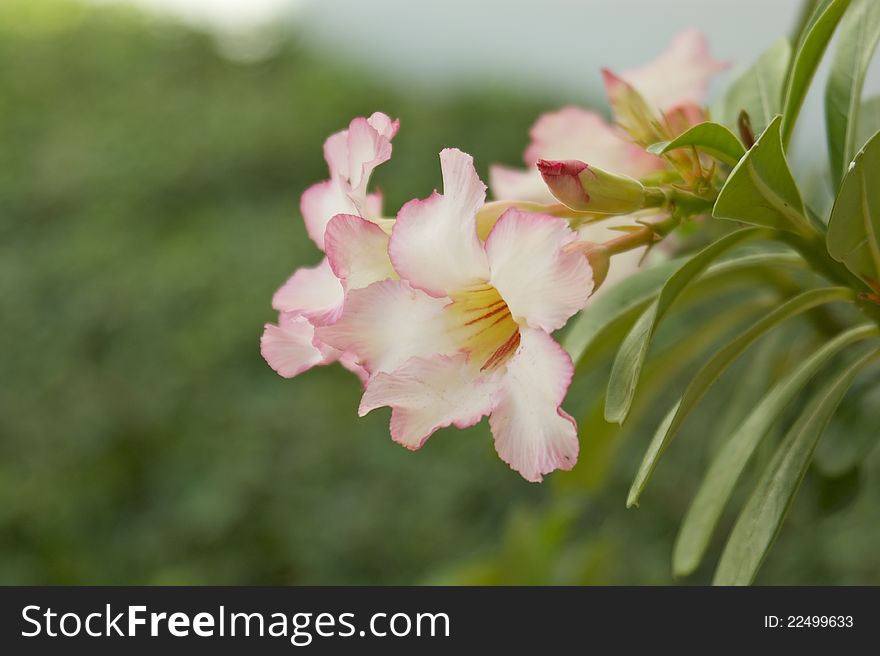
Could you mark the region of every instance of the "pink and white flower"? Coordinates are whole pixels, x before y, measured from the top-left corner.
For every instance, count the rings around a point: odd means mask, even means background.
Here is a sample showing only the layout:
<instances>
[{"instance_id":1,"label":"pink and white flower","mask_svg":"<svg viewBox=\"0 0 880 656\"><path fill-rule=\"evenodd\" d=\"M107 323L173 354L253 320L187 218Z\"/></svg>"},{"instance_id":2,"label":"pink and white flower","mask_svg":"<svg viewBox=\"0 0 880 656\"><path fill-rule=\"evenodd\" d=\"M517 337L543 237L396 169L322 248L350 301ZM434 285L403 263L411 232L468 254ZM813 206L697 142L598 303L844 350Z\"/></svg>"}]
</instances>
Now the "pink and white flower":
<instances>
[{"instance_id":1,"label":"pink and white flower","mask_svg":"<svg viewBox=\"0 0 880 656\"><path fill-rule=\"evenodd\" d=\"M392 407L390 431L394 440L410 449L418 449L436 429L451 425L463 428L474 424L488 414L498 456L531 482L554 470L571 468L575 464L579 447L575 421L560 408L573 373L572 361L550 335L585 305L593 287L592 273L586 259L569 248L578 239L565 220L512 208L501 215L484 240L478 235L476 215L484 203L486 188L477 175L470 155L449 148L440 153L444 192L409 202L399 212L387 247L397 279L389 278L349 291L339 320L316 327L317 339L341 352L354 354L369 377L359 411L361 415L383 405Z\"/></svg>"},{"instance_id":2,"label":"pink and white flower","mask_svg":"<svg viewBox=\"0 0 880 656\"><path fill-rule=\"evenodd\" d=\"M663 160L648 153L617 126L611 125L597 112L570 106L540 116L530 130L530 143L523 154L527 170L495 165L490 168L490 185L495 198L501 200L523 200L544 203L554 203L536 168L537 161L581 160L601 169L639 179L664 168ZM704 118L700 103L704 100L711 78L727 66L714 60L709 53L707 39L700 31L691 29L683 32L674 38L668 49L655 60L639 68L616 75L607 69L603 71L608 96L616 115L625 90L631 87L643 98L651 110L674 118L677 130L681 131Z\"/></svg>"},{"instance_id":3,"label":"pink and white flower","mask_svg":"<svg viewBox=\"0 0 880 656\"><path fill-rule=\"evenodd\" d=\"M623 72L619 76L607 69L602 70L607 94L613 109L626 85L634 88L651 109L666 115L683 114L691 124L705 120L705 116L701 107L713 76L727 68L727 64L714 60L709 51L708 41L703 33L695 29L689 29L678 34L667 49L656 59L638 68Z\"/></svg>"},{"instance_id":4,"label":"pink and white flower","mask_svg":"<svg viewBox=\"0 0 880 656\"><path fill-rule=\"evenodd\" d=\"M599 114L590 110L570 106L540 116L530 130L530 143L524 154L526 170L497 165L490 166L490 185L495 198L501 200L523 200L546 204L555 202L538 169L538 160L552 163L572 160L637 179L642 179L669 167L662 159L649 153L618 125L611 125ZM662 115L676 135L706 118L701 106L712 77L726 66L710 57L707 39L698 30L687 30L676 36L667 50L651 63L618 75L603 70L607 92L618 122L626 123L625 91L632 90L644 101L649 115L642 118L653 125L657 115ZM638 270L644 254L643 248L616 255L608 274L594 298L620 280ZM598 223L588 223L579 229L579 239L590 242L601 242L620 235L612 228L632 223L626 215Z\"/></svg>"},{"instance_id":5,"label":"pink and white flower","mask_svg":"<svg viewBox=\"0 0 880 656\"><path fill-rule=\"evenodd\" d=\"M308 234L327 256L316 266L299 268L273 296L272 305L279 313L278 324L266 324L261 340L261 353L270 366L283 377L293 377L315 366L338 361L366 382L366 374L351 355L322 342L315 334L315 327L334 322L342 312L346 292L395 275L387 256L388 236L381 217L382 197L378 192L368 193L368 182L373 169L391 157L391 141L400 123L377 111L368 118L354 118L347 129L330 136L324 144L324 154L331 177L310 187L301 196L301 210Z\"/></svg>"}]
</instances>

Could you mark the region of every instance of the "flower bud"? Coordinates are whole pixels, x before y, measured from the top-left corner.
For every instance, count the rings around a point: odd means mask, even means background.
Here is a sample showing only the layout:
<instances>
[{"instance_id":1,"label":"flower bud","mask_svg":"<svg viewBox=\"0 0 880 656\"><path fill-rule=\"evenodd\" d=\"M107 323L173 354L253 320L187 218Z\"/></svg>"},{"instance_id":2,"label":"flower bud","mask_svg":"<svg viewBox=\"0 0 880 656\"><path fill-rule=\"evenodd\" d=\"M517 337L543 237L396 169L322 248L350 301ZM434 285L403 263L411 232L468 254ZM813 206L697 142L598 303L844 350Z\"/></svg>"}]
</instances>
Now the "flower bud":
<instances>
[{"instance_id":1,"label":"flower bud","mask_svg":"<svg viewBox=\"0 0 880 656\"><path fill-rule=\"evenodd\" d=\"M546 184L553 195L566 206L576 211L609 214L628 214L648 206L652 207L662 204L664 197L659 190L647 189L638 181L629 177L610 173L577 160L556 161L538 160L537 165Z\"/></svg>"}]
</instances>

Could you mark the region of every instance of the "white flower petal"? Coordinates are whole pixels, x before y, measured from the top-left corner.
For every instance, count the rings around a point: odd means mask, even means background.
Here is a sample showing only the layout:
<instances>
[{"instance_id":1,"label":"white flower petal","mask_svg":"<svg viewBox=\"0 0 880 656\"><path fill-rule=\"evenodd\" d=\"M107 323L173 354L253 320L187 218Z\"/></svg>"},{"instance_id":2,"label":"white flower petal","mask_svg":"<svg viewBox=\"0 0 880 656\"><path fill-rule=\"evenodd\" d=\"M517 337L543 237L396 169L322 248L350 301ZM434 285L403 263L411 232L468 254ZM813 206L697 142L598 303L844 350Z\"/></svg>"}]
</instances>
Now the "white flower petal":
<instances>
[{"instance_id":1,"label":"white flower petal","mask_svg":"<svg viewBox=\"0 0 880 656\"><path fill-rule=\"evenodd\" d=\"M485 280L488 274L486 258L476 231L475 214L485 200L485 187L476 173L471 156L454 149L444 149L440 155L444 186L444 195L434 193L429 199L410 201L401 209L393 229L389 246L389 255L396 271L413 286L438 297Z\"/></svg>"},{"instance_id":2,"label":"white flower petal","mask_svg":"<svg viewBox=\"0 0 880 656\"><path fill-rule=\"evenodd\" d=\"M317 328L318 339L342 351L354 353L363 367L373 375L381 371L392 371L414 356L430 356L436 354L454 354L456 347L447 331L442 313L449 300L434 298L400 280L385 280L348 293L342 315L335 323Z\"/></svg>"},{"instance_id":3,"label":"white flower petal","mask_svg":"<svg viewBox=\"0 0 880 656\"><path fill-rule=\"evenodd\" d=\"M297 270L272 297L272 307L280 312L288 312L306 316L315 324L331 323L339 316L344 299L343 289L339 280L333 272L326 257L316 267L304 267Z\"/></svg>"},{"instance_id":4,"label":"white flower petal","mask_svg":"<svg viewBox=\"0 0 880 656\"><path fill-rule=\"evenodd\" d=\"M491 165L489 171L489 184L493 197L500 200L520 200L548 204L557 202L545 184L538 169L532 164L526 169L516 169L500 165Z\"/></svg>"},{"instance_id":5,"label":"white flower petal","mask_svg":"<svg viewBox=\"0 0 880 656\"><path fill-rule=\"evenodd\" d=\"M261 339L261 354L269 365L282 377L291 378L324 361L324 356L313 343L314 329L305 317L285 313L280 316L278 325L266 324Z\"/></svg>"},{"instance_id":6,"label":"white flower petal","mask_svg":"<svg viewBox=\"0 0 880 656\"><path fill-rule=\"evenodd\" d=\"M413 358L392 373L381 373L371 378L366 388L359 410L361 417L376 407L392 406L391 435L394 440L410 449L418 449L437 428L453 425L464 428L475 424L490 411L497 382L494 378L475 376L474 369L468 366L466 355L460 354L453 357Z\"/></svg>"},{"instance_id":7,"label":"white flower petal","mask_svg":"<svg viewBox=\"0 0 880 656\"><path fill-rule=\"evenodd\" d=\"M530 482L540 482L543 476L557 469L570 470L576 463L579 447L576 425L573 419L559 407L566 393L575 369L568 355L547 333L535 330L522 330L520 350L508 364L490 419L490 425L499 457Z\"/></svg>"},{"instance_id":8,"label":"white flower petal","mask_svg":"<svg viewBox=\"0 0 880 656\"><path fill-rule=\"evenodd\" d=\"M387 115L381 112L374 112L367 120L372 127L382 136L389 141L395 136L399 128L399 120L393 120Z\"/></svg>"},{"instance_id":9,"label":"white flower petal","mask_svg":"<svg viewBox=\"0 0 880 656\"><path fill-rule=\"evenodd\" d=\"M355 118L351 123L348 132L348 173L347 177L351 189L350 194L355 203L362 209L366 194L366 188L371 174L375 167L390 159L392 150L391 142L379 133L365 118Z\"/></svg>"},{"instance_id":10,"label":"white flower petal","mask_svg":"<svg viewBox=\"0 0 880 656\"><path fill-rule=\"evenodd\" d=\"M346 193L339 178L334 178L310 186L301 196L300 207L308 235L323 252L324 248L324 235L327 225L333 216L340 214L358 214L359 210Z\"/></svg>"},{"instance_id":11,"label":"white flower petal","mask_svg":"<svg viewBox=\"0 0 880 656\"><path fill-rule=\"evenodd\" d=\"M546 215L528 213L512 208L504 213L492 229L486 242L491 272L490 282L500 293L516 321L551 332L563 326L567 319L584 307L591 293L593 284L592 273L586 258L580 253L566 251L565 247L577 238L564 220Z\"/></svg>"},{"instance_id":12,"label":"white flower petal","mask_svg":"<svg viewBox=\"0 0 880 656\"><path fill-rule=\"evenodd\" d=\"M365 287L374 282L396 277L396 273L391 265L387 250L389 237L379 226L358 216L352 215L337 215L330 222L325 233L325 247L330 266L346 291Z\"/></svg>"},{"instance_id":13,"label":"white flower petal","mask_svg":"<svg viewBox=\"0 0 880 656\"><path fill-rule=\"evenodd\" d=\"M667 49L659 57L639 68L622 73L620 77L634 87L650 105L664 111L668 111L681 104L690 103L700 104L704 101L709 84L713 76L726 68L726 64L714 60L709 53L708 41L703 33L695 29L689 29L678 34Z\"/></svg>"}]
</instances>

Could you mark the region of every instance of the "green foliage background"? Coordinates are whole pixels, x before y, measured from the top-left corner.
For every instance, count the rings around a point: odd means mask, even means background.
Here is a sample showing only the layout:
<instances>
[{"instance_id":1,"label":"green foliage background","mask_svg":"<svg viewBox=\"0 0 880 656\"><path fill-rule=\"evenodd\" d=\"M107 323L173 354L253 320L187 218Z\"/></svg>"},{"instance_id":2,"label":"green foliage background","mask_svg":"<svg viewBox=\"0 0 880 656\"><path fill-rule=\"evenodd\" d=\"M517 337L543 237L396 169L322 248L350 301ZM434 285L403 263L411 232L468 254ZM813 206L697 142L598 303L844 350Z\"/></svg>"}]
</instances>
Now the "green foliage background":
<instances>
[{"instance_id":1,"label":"green foliage background","mask_svg":"<svg viewBox=\"0 0 880 656\"><path fill-rule=\"evenodd\" d=\"M395 87L347 63L303 47L294 32L277 56L246 66L220 58L210 37L119 9L87 8L61 0L6 0L0 9L0 584L79 584L671 583L669 557L678 523L709 459L713 423L764 363L745 363L705 401L711 409L688 423L655 476L641 510L625 510L626 491L658 416L648 416L614 439L614 457L599 486L584 461L573 474L554 474L543 487L525 483L494 456L486 427L442 431L414 455L389 441L386 413L355 418L359 387L353 376L334 366L288 381L278 378L259 357L258 342L273 291L295 267L319 260L297 214L298 194L326 174L320 150L325 137L354 117L380 109L403 120L392 160L375 175L389 210L440 185L436 152L453 144L473 154L483 175L491 161L517 162L533 117L570 99L523 97L489 85L482 93L438 94ZM880 455L875 451L862 467L831 477L812 472L757 583L880 583L878 504L880 500ZM605 386L610 358L573 388L568 408L579 418ZM662 326L657 345L671 350L688 328L687 314ZM843 433L864 409L850 407L836 426ZM688 368L665 381L680 393ZM583 432L584 458L593 450L591 433ZM705 583L712 569L705 566L691 580Z\"/></svg>"}]
</instances>

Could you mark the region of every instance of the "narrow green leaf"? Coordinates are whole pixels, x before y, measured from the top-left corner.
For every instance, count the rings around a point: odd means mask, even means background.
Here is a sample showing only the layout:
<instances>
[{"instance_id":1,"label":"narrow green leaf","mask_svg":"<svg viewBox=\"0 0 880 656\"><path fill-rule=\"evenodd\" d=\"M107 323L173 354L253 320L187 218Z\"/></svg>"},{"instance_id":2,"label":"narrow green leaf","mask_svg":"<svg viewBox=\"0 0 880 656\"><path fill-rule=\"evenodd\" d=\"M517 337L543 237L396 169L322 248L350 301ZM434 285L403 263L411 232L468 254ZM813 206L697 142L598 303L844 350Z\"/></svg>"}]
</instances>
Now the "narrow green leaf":
<instances>
[{"instance_id":1,"label":"narrow green leaf","mask_svg":"<svg viewBox=\"0 0 880 656\"><path fill-rule=\"evenodd\" d=\"M756 448L780 414L824 364L845 348L857 342L880 334L876 326L863 325L842 333L818 349L769 391L724 445L713 460L684 519L675 545L673 561L675 575L684 576L695 570L704 554L716 525L737 481Z\"/></svg>"},{"instance_id":2,"label":"narrow green leaf","mask_svg":"<svg viewBox=\"0 0 880 656\"><path fill-rule=\"evenodd\" d=\"M763 53L753 65L739 76L729 88L722 102L723 119L726 124L734 126L741 112L745 111L749 116L753 130L757 134L762 133L776 115L782 112L782 98L786 75L791 57L791 47L787 39L779 40Z\"/></svg>"},{"instance_id":3,"label":"narrow green leaf","mask_svg":"<svg viewBox=\"0 0 880 656\"><path fill-rule=\"evenodd\" d=\"M767 390L788 371L793 362L799 362L802 358L804 347L812 340L800 338L812 333L812 328L804 322L790 324L772 332L767 339L761 339L745 356L747 361L739 367L740 376L748 376L747 384L729 384L729 393L725 394L723 408L717 417L713 418L713 432L712 443L706 446L714 452L714 444L717 439L724 438L735 432L744 419L762 399ZM742 383L746 383L745 379L740 379Z\"/></svg>"},{"instance_id":4,"label":"narrow green leaf","mask_svg":"<svg viewBox=\"0 0 880 656\"><path fill-rule=\"evenodd\" d=\"M859 147L857 126L864 80L871 60L880 38L880 3L875 0L854 0L853 4L841 22L840 35L825 93L825 111L830 162L834 188L838 187Z\"/></svg>"},{"instance_id":5,"label":"narrow green leaf","mask_svg":"<svg viewBox=\"0 0 880 656\"><path fill-rule=\"evenodd\" d=\"M774 327L786 320L810 309L829 302L854 299L854 293L850 288L834 287L806 291L783 304L762 318L716 352L695 375L669 418L664 430L658 430L646 452L630 489L627 502L628 506L637 505L643 490L669 443L688 416L725 370L754 342Z\"/></svg>"},{"instance_id":6,"label":"narrow green leaf","mask_svg":"<svg viewBox=\"0 0 880 656\"><path fill-rule=\"evenodd\" d=\"M769 306L773 295L761 295L758 299L742 302L731 303L713 315L700 331L687 340L677 340L646 363L642 376L644 391L638 395L634 401L627 424L623 426L606 422L603 417L604 395L591 399L589 408L578 421L582 434L590 437L582 442L578 464L569 475L555 479L558 485L570 488L574 487L596 489L602 484L610 469L610 462L619 444L642 415L650 411L656 396L660 394L681 375L683 370L705 357L705 353L736 326Z\"/></svg>"},{"instance_id":7,"label":"narrow green leaf","mask_svg":"<svg viewBox=\"0 0 880 656\"><path fill-rule=\"evenodd\" d=\"M773 272L781 268L805 268L805 262L799 255L788 252L767 252L765 253L754 253L727 259L711 266L701 280L706 280L733 275L737 276L755 272Z\"/></svg>"},{"instance_id":8,"label":"narrow green leaf","mask_svg":"<svg viewBox=\"0 0 880 656\"><path fill-rule=\"evenodd\" d=\"M782 142L787 145L789 141L798 115L816 70L839 21L852 0L832 0L813 23L807 32L798 49L788 81L783 106L783 119L781 131Z\"/></svg>"},{"instance_id":9,"label":"narrow green leaf","mask_svg":"<svg viewBox=\"0 0 880 656\"><path fill-rule=\"evenodd\" d=\"M801 7L796 23L791 35L793 43L799 48L803 42L809 30L825 9L832 0L802 0Z\"/></svg>"},{"instance_id":10,"label":"narrow green leaf","mask_svg":"<svg viewBox=\"0 0 880 656\"><path fill-rule=\"evenodd\" d=\"M727 164L733 168L745 154L745 149L737 137L727 128L719 124L710 122L704 122L692 127L673 140L653 144L646 150L658 156L677 149L688 147L693 147Z\"/></svg>"},{"instance_id":11,"label":"narrow green leaf","mask_svg":"<svg viewBox=\"0 0 880 656\"><path fill-rule=\"evenodd\" d=\"M880 175L880 133L877 133L856 156L843 181L830 217L826 239L828 251L833 258L843 263L852 272L874 286L880 281L880 186L876 183Z\"/></svg>"},{"instance_id":12,"label":"narrow green leaf","mask_svg":"<svg viewBox=\"0 0 880 656\"><path fill-rule=\"evenodd\" d=\"M880 442L880 433L877 429L876 422L877 409L880 405L880 374L860 383L852 392L852 396L839 410L818 447L814 460L815 466L827 477L839 477L863 464L870 453Z\"/></svg>"},{"instance_id":13,"label":"narrow green leaf","mask_svg":"<svg viewBox=\"0 0 880 656\"><path fill-rule=\"evenodd\" d=\"M731 172L718 196L713 211L713 217L736 220L755 225L787 230L798 233L810 229L800 192L785 160L780 133L781 119L777 115L746 155Z\"/></svg>"},{"instance_id":14,"label":"narrow green leaf","mask_svg":"<svg viewBox=\"0 0 880 656\"><path fill-rule=\"evenodd\" d=\"M609 347L609 341L613 340L612 345L618 344L635 321L656 297L663 285L672 273L683 264L683 258L661 263L653 267L637 272L614 285L597 298L571 322L571 327L562 339L562 344L578 368L585 366L597 352L602 352ZM713 294L730 286L740 286L745 283L751 284L750 278L759 280L776 275L781 268L804 269L805 263L801 256L786 252L768 252L745 255L720 262L710 267L688 291L688 298L693 293L702 296Z\"/></svg>"},{"instance_id":15,"label":"narrow green leaf","mask_svg":"<svg viewBox=\"0 0 880 656\"><path fill-rule=\"evenodd\" d=\"M681 260L671 260L643 270L625 278L607 289L604 289L576 319L562 341L562 345L576 364L592 343L602 331L629 312L645 307L652 299L670 276L681 264Z\"/></svg>"},{"instance_id":16,"label":"narrow green leaf","mask_svg":"<svg viewBox=\"0 0 880 656\"><path fill-rule=\"evenodd\" d=\"M622 423L627 416L655 327L680 293L716 259L723 253L746 240L765 234L760 229L746 228L726 235L696 254L684 264L666 281L657 298L639 319L623 341L613 363L606 396L605 417L608 422Z\"/></svg>"},{"instance_id":17,"label":"narrow green leaf","mask_svg":"<svg viewBox=\"0 0 880 656\"><path fill-rule=\"evenodd\" d=\"M860 150L869 139L880 130L880 96L874 96L863 102L858 114L857 135L857 146L856 150Z\"/></svg>"},{"instance_id":18,"label":"narrow green leaf","mask_svg":"<svg viewBox=\"0 0 880 656\"><path fill-rule=\"evenodd\" d=\"M716 570L713 585L749 585L754 579L779 531L809 465L817 443L839 404L861 370L877 357L878 352L873 350L853 361L826 384L812 399L779 446L763 475L744 507L731 533Z\"/></svg>"}]
</instances>

